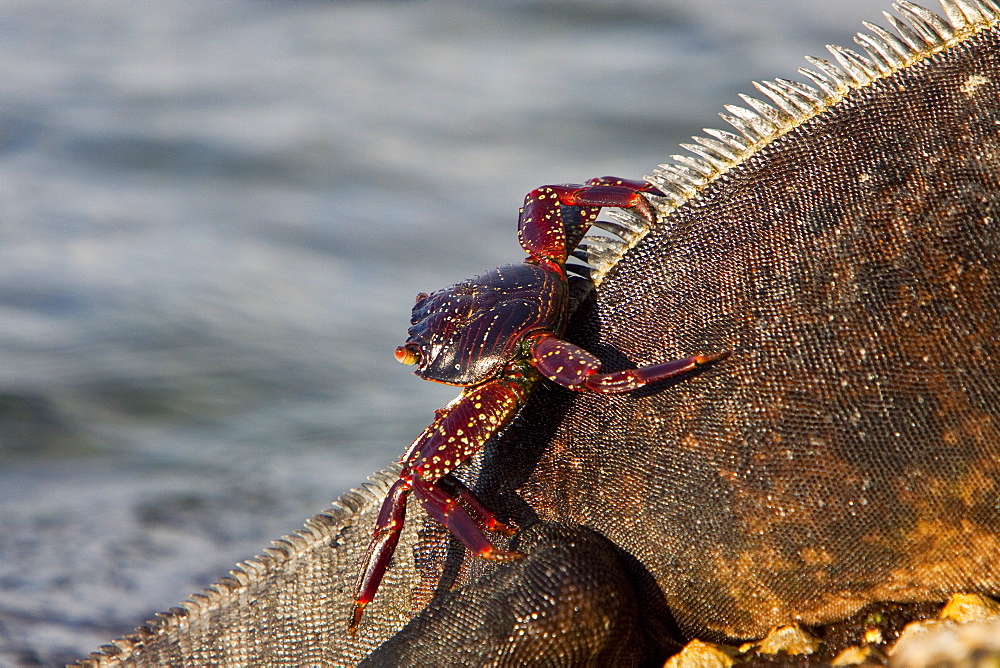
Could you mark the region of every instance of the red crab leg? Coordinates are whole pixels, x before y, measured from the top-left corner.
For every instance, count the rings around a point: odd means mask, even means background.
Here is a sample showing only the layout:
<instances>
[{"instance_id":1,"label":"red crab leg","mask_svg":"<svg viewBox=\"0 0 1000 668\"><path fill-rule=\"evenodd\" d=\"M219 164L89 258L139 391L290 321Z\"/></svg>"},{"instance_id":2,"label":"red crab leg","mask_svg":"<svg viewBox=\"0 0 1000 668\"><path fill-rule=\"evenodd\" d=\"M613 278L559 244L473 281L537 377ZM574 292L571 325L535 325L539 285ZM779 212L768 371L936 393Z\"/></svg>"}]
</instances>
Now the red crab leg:
<instances>
[{"instance_id":1,"label":"red crab leg","mask_svg":"<svg viewBox=\"0 0 1000 668\"><path fill-rule=\"evenodd\" d=\"M372 540L368 549L364 568L361 570L356 588L355 602L352 619L348 630L353 634L360 620L366 605L373 599L397 545L405 518L406 502L411 490L408 480L401 478L392 485L382 505L376 522Z\"/></svg>"},{"instance_id":2,"label":"red crab leg","mask_svg":"<svg viewBox=\"0 0 1000 668\"><path fill-rule=\"evenodd\" d=\"M556 383L573 390L610 394L627 392L657 381L672 377L708 363L728 356L728 352L704 356L700 355L649 366L610 373L598 373L601 365L598 358L583 349L549 334L541 334L531 345L531 363L545 376Z\"/></svg>"},{"instance_id":3,"label":"red crab leg","mask_svg":"<svg viewBox=\"0 0 1000 668\"><path fill-rule=\"evenodd\" d=\"M495 515L484 506L467 486L459 479L450 474L440 478L436 485L453 498L460 500L463 505L479 526L487 530L512 535L516 532L514 528L498 520Z\"/></svg>"},{"instance_id":4,"label":"red crab leg","mask_svg":"<svg viewBox=\"0 0 1000 668\"><path fill-rule=\"evenodd\" d=\"M573 184L548 185L537 188L526 196L519 218L519 240L523 248L534 258L547 260L560 265L564 264L570 251L579 241L596 218L601 208L610 207L633 208L651 224L655 222L655 215L650 204L641 193L661 194L654 186L644 182L620 179L606 176L592 179L585 185ZM570 221L563 218L562 206L579 207L579 219Z\"/></svg>"},{"instance_id":5,"label":"red crab leg","mask_svg":"<svg viewBox=\"0 0 1000 668\"><path fill-rule=\"evenodd\" d=\"M435 482L458 467L476 453L493 436L507 425L521 407L527 395L526 386L515 380L493 380L482 384L465 388L458 399L438 412L435 420L421 435L411 448L412 455L405 464L417 475L429 482Z\"/></svg>"},{"instance_id":6,"label":"red crab leg","mask_svg":"<svg viewBox=\"0 0 1000 668\"><path fill-rule=\"evenodd\" d=\"M390 488L377 519L373 538L357 584L354 610L349 629L353 633L361 618L365 607L374 597L396 548L403 525L407 498L412 491L430 515L446 527L465 545L480 557L495 560L510 560L523 555L493 547L482 528L507 530L474 496L471 491L449 474L473 455L494 435L508 424L520 408L527 394L525 386L515 380L509 382L497 380L465 389L458 400L436 412L436 418L411 445L404 457L400 479Z\"/></svg>"},{"instance_id":7,"label":"red crab leg","mask_svg":"<svg viewBox=\"0 0 1000 668\"><path fill-rule=\"evenodd\" d=\"M453 497L438 486L415 475L412 480L413 490L427 512L461 541L468 549L481 558L497 561L508 561L522 557L521 553L501 549L494 546L469 512Z\"/></svg>"},{"instance_id":8,"label":"red crab leg","mask_svg":"<svg viewBox=\"0 0 1000 668\"><path fill-rule=\"evenodd\" d=\"M479 556L492 559L506 559L519 555L494 548L483 532L483 528L507 531L507 527L496 520L495 516L483 506L467 487L449 474L481 449L488 440L506 426L522 406L527 394L526 386L515 380L496 380L465 389L458 401L445 408L436 421L422 435L423 441L415 448L408 464L412 472L413 488L427 512L450 530L462 543Z\"/></svg>"}]
</instances>

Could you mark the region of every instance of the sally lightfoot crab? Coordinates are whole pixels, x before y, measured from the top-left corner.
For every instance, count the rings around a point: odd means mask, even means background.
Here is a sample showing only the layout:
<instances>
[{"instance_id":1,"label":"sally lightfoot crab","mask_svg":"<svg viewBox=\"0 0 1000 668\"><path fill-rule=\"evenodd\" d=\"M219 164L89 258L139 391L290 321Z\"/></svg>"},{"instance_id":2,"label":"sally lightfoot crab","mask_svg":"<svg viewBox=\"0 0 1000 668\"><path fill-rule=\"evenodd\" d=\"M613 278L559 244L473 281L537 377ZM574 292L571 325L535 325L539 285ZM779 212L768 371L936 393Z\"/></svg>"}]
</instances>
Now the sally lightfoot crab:
<instances>
[{"instance_id":1,"label":"sally lightfoot crab","mask_svg":"<svg viewBox=\"0 0 1000 668\"><path fill-rule=\"evenodd\" d=\"M650 366L600 374L601 363L594 355L561 339L568 320L569 288L564 264L603 207L629 208L652 225L656 217L642 193L661 194L649 183L606 177L592 179L585 185L553 185L540 187L527 195L519 217L519 241L529 256L522 264L504 266L434 293L417 295L407 342L394 353L401 363L417 365L415 373L425 379L463 387L460 397L436 412L435 420L418 436L401 459L402 470L383 503L357 587L351 631L358 625L365 606L373 599L398 542L405 516L407 498L413 492L425 510L479 557L500 561L519 558L523 555L494 547L484 531L511 532L451 472L475 454L519 412L531 388L543 377L577 392L622 393L677 375L727 355L697 355Z\"/></svg>"}]
</instances>

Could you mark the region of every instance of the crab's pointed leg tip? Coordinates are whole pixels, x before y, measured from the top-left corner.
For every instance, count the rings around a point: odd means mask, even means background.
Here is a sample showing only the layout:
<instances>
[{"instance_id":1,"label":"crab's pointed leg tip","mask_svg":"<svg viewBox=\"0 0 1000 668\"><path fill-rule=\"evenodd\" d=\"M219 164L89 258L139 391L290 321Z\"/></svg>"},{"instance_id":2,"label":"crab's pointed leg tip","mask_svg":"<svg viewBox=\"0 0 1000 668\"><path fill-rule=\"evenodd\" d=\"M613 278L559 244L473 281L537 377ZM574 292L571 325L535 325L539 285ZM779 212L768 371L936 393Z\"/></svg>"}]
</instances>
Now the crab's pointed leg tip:
<instances>
[{"instance_id":1,"label":"crab's pointed leg tip","mask_svg":"<svg viewBox=\"0 0 1000 668\"><path fill-rule=\"evenodd\" d=\"M352 619L348 627L349 635L353 637L357 634L357 629L363 614L366 602L356 602L353 611Z\"/></svg>"},{"instance_id":2,"label":"crab's pointed leg tip","mask_svg":"<svg viewBox=\"0 0 1000 668\"><path fill-rule=\"evenodd\" d=\"M503 523L497 522L492 529L492 530L507 536L513 536L518 532L513 526Z\"/></svg>"},{"instance_id":3,"label":"crab's pointed leg tip","mask_svg":"<svg viewBox=\"0 0 1000 668\"><path fill-rule=\"evenodd\" d=\"M697 362L698 366L723 360L729 357L732 353L732 351L727 350L721 352L703 356L699 356Z\"/></svg>"},{"instance_id":4,"label":"crab's pointed leg tip","mask_svg":"<svg viewBox=\"0 0 1000 668\"><path fill-rule=\"evenodd\" d=\"M509 536L513 536L517 533L517 529L511 524L506 523L499 520L494 517L485 527L489 530Z\"/></svg>"},{"instance_id":5,"label":"crab's pointed leg tip","mask_svg":"<svg viewBox=\"0 0 1000 668\"><path fill-rule=\"evenodd\" d=\"M492 561L502 562L506 562L518 560L524 558L526 555L520 552L511 550L503 550L493 547L480 553L479 556L484 559Z\"/></svg>"}]
</instances>

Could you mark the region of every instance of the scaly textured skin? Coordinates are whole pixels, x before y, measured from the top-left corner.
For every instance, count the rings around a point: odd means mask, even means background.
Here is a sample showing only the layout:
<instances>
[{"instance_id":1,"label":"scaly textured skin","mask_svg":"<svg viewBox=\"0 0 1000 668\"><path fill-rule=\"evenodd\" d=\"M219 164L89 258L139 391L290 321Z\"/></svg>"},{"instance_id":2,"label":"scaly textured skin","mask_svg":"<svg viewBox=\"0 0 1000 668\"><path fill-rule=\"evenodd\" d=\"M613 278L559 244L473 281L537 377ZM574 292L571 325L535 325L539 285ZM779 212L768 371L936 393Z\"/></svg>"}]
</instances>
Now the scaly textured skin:
<instances>
[{"instance_id":1,"label":"scaly textured skin","mask_svg":"<svg viewBox=\"0 0 1000 668\"><path fill-rule=\"evenodd\" d=\"M577 522L596 529L639 560L657 583L685 634L711 639L756 638L792 620L816 626L848 617L874 601L934 601L958 591L1000 594L1000 176L1000 38L995 28L906 71L871 84L762 149L652 231L614 267L595 297L577 310L571 328L577 344L639 363L666 349L733 349L732 359L666 391L635 397L591 397L546 393L523 412L528 427L506 437L502 453L524 453L519 467L505 456L484 464L483 490L514 490L541 519Z\"/></svg>"},{"instance_id":2,"label":"scaly textured skin","mask_svg":"<svg viewBox=\"0 0 1000 668\"><path fill-rule=\"evenodd\" d=\"M592 530L572 525L537 523L523 532L518 546L532 557L519 561L495 575L444 595L422 611L390 642L369 656L360 666L426 666L435 665L472 666L511 665L638 666L646 652L637 621L640 614L630 577L613 544ZM532 632L543 627L552 631L544 635ZM509 643L510 637L522 637L522 642Z\"/></svg>"},{"instance_id":3,"label":"scaly textured skin","mask_svg":"<svg viewBox=\"0 0 1000 668\"><path fill-rule=\"evenodd\" d=\"M581 304L566 337L600 353L607 364L645 361L682 348L733 348L728 362L666 391L619 398L580 395L557 389L536 392L517 427L488 448L477 491L490 506L527 524L538 518L560 522L523 530L518 545L532 557L532 533L554 526L588 535L587 525L610 540L638 599L644 660L657 661L670 651L671 611L687 633L708 638L758 637L792 615L818 625L842 619L870 602L937 600L958 589L998 595L998 426L1000 422L998 327L1000 231L1000 38L994 24L975 18L978 27L962 29L934 54L904 59L895 72L868 84L859 70L857 90L827 91L834 102L753 146L722 176L677 192L656 229L611 269L594 298ZM353 580L390 474L373 491L347 497L345 507L312 522L306 532L202 596L85 663L146 665L267 663L353 665L388 638L381 652L398 657L421 641L431 611L395 641L390 639L431 599L461 629L481 619L484 600L530 600L522 577L466 559L440 527L409 522L381 595L368 609L365 634L351 640L346 629ZM480 625L451 648L432 649L432 662L445 665L483 633ZM585 582L584 576L552 568L531 591ZM544 617L529 637L565 633L567 624ZM565 548L585 556L605 552L593 543L566 539ZM495 641L499 651L517 652L517 637ZM574 621L585 634L599 615Z\"/></svg>"}]
</instances>

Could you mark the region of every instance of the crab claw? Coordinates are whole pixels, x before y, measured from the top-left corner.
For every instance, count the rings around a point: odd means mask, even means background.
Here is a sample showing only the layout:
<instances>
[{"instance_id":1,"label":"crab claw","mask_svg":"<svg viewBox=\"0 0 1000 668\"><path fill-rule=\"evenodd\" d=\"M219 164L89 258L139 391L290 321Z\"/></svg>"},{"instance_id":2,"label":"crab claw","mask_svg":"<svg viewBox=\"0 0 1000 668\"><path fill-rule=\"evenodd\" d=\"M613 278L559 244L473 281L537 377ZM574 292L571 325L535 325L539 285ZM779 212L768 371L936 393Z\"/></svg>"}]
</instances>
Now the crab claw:
<instances>
[{"instance_id":1,"label":"crab claw","mask_svg":"<svg viewBox=\"0 0 1000 668\"><path fill-rule=\"evenodd\" d=\"M408 365L415 365L419 360L419 353L413 346L401 346L396 348L394 355L399 362Z\"/></svg>"}]
</instances>

